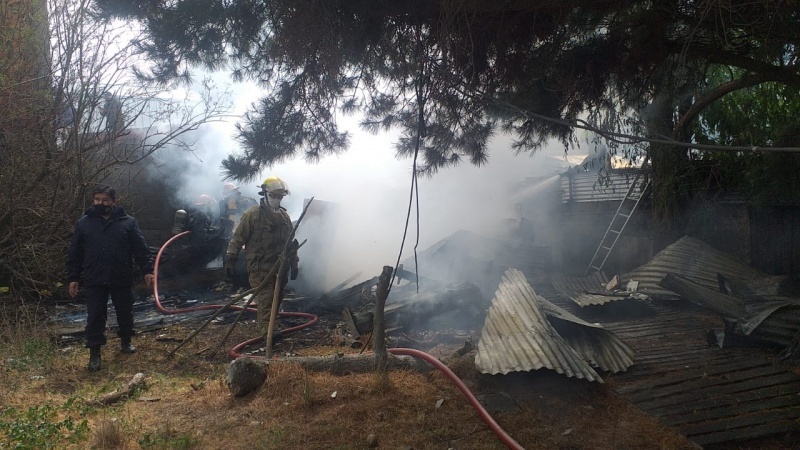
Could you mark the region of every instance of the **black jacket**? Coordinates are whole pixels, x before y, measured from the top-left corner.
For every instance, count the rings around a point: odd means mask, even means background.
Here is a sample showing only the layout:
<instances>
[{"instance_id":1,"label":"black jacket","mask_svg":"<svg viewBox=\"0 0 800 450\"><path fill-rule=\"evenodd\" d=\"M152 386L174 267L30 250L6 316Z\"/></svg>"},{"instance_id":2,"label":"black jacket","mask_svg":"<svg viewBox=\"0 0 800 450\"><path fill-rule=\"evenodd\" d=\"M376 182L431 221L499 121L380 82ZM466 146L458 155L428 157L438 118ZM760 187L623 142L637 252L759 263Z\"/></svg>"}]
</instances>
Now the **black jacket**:
<instances>
[{"instance_id":1,"label":"black jacket","mask_svg":"<svg viewBox=\"0 0 800 450\"><path fill-rule=\"evenodd\" d=\"M126 214L122 207L115 206L109 219L103 219L91 208L79 219L72 237L67 260L68 278L70 282L79 281L85 286L133 286L133 259L144 274L153 274L153 257L134 218Z\"/></svg>"}]
</instances>

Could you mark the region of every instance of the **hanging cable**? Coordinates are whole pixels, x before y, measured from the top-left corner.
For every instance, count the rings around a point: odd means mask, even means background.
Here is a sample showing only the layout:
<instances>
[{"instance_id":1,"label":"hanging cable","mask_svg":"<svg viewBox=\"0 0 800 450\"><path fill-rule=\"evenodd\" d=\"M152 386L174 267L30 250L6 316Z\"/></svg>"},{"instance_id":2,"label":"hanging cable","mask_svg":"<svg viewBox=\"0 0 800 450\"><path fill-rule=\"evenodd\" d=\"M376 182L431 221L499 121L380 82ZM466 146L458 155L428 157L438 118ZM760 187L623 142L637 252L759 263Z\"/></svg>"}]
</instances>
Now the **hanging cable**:
<instances>
[{"instance_id":1,"label":"hanging cable","mask_svg":"<svg viewBox=\"0 0 800 450\"><path fill-rule=\"evenodd\" d=\"M417 126L413 159L412 164L412 173L409 200L403 236L397 259L387 293L387 297L393 286L400 263L409 225L412 206L416 197L416 239L414 249L415 273L416 278L417 294L419 291L419 270L417 252L420 231L419 218L418 172L417 161L420 148L425 132L425 115L424 111L426 98L425 91L425 82L426 78L424 61L420 61L420 72L415 84L415 93L418 105ZM417 56L422 55L421 47L422 43L421 31L418 27L417 32Z\"/></svg>"}]
</instances>

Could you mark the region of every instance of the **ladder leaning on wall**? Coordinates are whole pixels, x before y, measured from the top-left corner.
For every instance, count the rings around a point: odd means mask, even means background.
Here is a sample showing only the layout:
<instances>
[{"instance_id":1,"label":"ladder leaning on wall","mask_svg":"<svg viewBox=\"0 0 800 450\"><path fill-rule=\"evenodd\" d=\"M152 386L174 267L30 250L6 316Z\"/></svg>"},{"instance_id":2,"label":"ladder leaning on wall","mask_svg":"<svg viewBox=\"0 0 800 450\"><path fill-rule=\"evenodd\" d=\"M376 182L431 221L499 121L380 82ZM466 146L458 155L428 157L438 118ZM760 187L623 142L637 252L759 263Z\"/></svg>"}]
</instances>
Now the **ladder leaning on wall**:
<instances>
[{"instance_id":1,"label":"ladder leaning on wall","mask_svg":"<svg viewBox=\"0 0 800 450\"><path fill-rule=\"evenodd\" d=\"M646 192L651 182L651 177L643 172L645 171L640 171L635 176L625 196L620 203L617 210L587 268L585 275L595 272L600 272L622 233Z\"/></svg>"}]
</instances>

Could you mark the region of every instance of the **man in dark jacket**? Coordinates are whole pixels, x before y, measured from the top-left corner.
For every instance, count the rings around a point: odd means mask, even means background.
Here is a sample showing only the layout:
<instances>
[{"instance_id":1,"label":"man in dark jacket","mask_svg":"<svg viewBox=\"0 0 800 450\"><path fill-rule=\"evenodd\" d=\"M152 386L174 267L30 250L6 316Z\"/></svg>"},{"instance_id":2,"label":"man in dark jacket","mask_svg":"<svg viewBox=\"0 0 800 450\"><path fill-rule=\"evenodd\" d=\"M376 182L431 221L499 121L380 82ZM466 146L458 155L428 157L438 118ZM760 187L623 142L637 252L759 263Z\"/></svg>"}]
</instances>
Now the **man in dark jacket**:
<instances>
[{"instance_id":1,"label":"man in dark jacket","mask_svg":"<svg viewBox=\"0 0 800 450\"><path fill-rule=\"evenodd\" d=\"M153 258L136 221L117 205L115 189L109 186L100 186L93 191L93 204L78 221L69 248L67 263L70 296L75 297L82 286L87 306L86 347L90 349L89 371L98 371L101 367L100 348L106 343L105 332L107 316L107 303L110 295L116 313L122 352L129 354L137 351L131 342L133 331L133 290L134 279L133 260L144 274L145 281L149 287L153 281Z\"/></svg>"}]
</instances>

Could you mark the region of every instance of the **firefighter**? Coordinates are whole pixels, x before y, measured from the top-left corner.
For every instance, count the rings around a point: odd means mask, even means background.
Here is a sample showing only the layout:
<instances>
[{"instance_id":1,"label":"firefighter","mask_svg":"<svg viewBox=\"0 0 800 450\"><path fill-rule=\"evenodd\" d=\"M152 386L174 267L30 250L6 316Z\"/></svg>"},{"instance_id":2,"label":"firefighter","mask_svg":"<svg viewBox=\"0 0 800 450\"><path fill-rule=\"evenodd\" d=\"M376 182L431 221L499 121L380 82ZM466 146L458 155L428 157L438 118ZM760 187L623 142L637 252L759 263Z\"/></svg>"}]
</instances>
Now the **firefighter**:
<instances>
[{"instance_id":1,"label":"firefighter","mask_svg":"<svg viewBox=\"0 0 800 450\"><path fill-rule=\"evenodd\" d=\"M191 207L176 211L172 231L174 235L186 231L192 231L188 237L181 241L173 260L171 269L178 273L185 273L206 267L210 263L220 258L224 255L232 230L228 223L217 220L215 212L218 203L211 195L203 194L196 199Z\"/></svg>"},{"instance_id":2,"label":"firefighter","mask_svg":"<svg viewBox=\"0 0 800 450\"><path fill-rule=\"evenodd\" d=\"M270 176L262 182L260 194L262 198L259 205L251 207L243 214L228 246L224 264L226 275L233 277L235 264L240 251L245 247L245 258L249 284L252 288L259 286L277 261L292 230L292 222L286 210L280 206L282 199L290 193L287 184L277 176ZM256 296L259 328L262 335L266 336L274 292L276 285L276 277L271 277L265 286ZM278 302L282 300L284 287L290 275L292 280L296 279L298 272L298 259L296 255L296 241L294 241L293 250L287 258L287 266L290 270L280 274L281 281Z\"/></svg>"},{"instance_id":3,"label":"firefighter","mask_svg":"<svg viewBox=\"0 0 800 450\"><path fill-rule=\"evenodd\" d=\"M208 238L219 234L220 228L215 222L214 206L218 203L214 198L206 194L201 194L195 201L192 208L189 211L189 228L195 237L201 238L205 240Z\"/></svg>"},{"instance_id":4,"label":"firefighter","mask_svg":"<svg viewBox=\"0 0 800 450\"><path fill-rule=\"evenodd\" d=\"M243 213L249 208L258 204L254 199L243 196L237 186L231 182L226 182L223 186L222 192L223 196L219 203L220 213L221 220L228 220L231 224L231 230L235 229Z\"/></svg>"}]
</instances>

